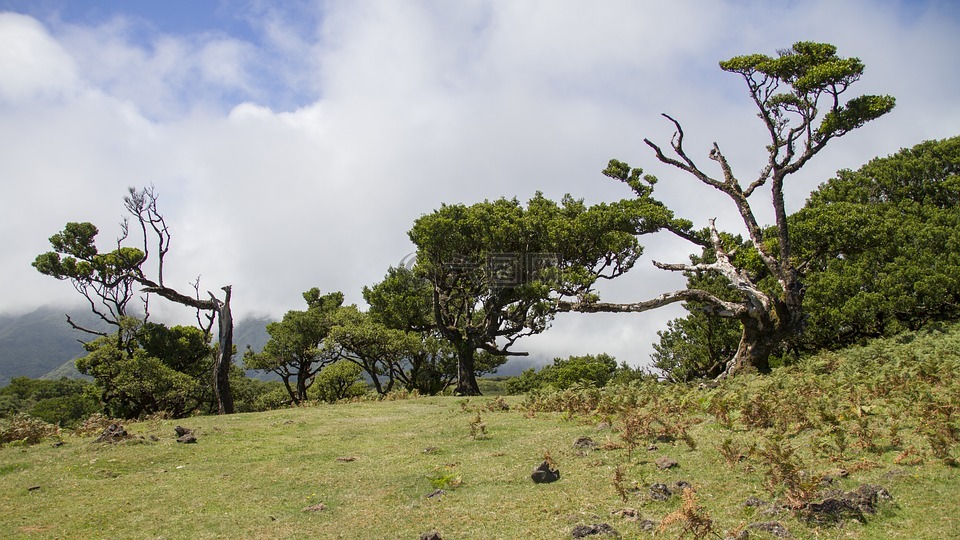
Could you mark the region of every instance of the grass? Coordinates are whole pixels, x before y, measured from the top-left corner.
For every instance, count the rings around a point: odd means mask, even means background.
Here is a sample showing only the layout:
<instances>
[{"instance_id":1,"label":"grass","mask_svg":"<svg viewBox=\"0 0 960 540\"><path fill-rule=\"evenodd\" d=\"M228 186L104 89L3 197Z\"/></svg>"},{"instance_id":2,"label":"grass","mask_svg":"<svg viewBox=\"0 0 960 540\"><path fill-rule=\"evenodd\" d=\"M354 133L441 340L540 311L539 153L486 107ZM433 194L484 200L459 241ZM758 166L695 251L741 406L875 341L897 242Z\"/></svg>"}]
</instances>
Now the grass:
<instances>
[{"instance_id":1,"label":"grass","mask_svg":"<svg viewBox=\"0 0 960 540\"><path fill-rule=\"evenodd\" d=\"M56 447L50 439L36 445L9 444L0 449L0 530L6 538L415 538L426 531L438 530L444 539L569 538L575 526L609 522L624 538L722 537L757 522L779 521L796 538L911 539L960 537L960 468L956 467L960 330L909 342L891 340L842 353L828 353L769 377L744 377L716 388L652 385L504 398L511 410L502 411L502 399L441 397L326 405L233 416L146 421L125 426L140 438L114 445L92 443L94 437L61 436L64 444ZM743 504L750 497L784 502L809 497L811 482L840 468L850 472L829 487L850 491L865 483L881 485L894 496L875 515L818 525L787 509L774 516ZM560 481L534 485L529 473L548 455L562 472ZM694 490L662 502L650 498L650 484L690 483ZM188 445L175 443L174 426L193 428L200 442ZM654 462L661 455L676 459L680 467L661 471ZM572 444L582 435L594 439L596 448ZM750 529L750 538L775 538L772 534ZM651 520L653 530L644 530L643 519ZM321 503L322 510L303 511Z\"/></svg>"}]
</instances>

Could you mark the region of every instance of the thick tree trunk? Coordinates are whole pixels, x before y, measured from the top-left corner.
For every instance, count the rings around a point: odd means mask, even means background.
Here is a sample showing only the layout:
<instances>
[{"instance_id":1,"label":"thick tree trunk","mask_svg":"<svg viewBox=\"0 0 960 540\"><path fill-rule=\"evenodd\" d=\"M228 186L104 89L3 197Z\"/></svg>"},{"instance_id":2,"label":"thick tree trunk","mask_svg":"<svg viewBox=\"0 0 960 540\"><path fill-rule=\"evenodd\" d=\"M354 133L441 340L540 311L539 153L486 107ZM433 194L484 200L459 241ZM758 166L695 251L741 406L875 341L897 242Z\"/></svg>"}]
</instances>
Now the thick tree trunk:
<instances>
[{"instance_id":1,"label":"thick tree trunk","mask_svg":"<svg viewBox=\"0 0 960 540\"><path fill-rule=\"evenodd\" d=\"M458 381L454 394L464 396L477 396L481 395L475 372L475 348L468 344L457 344L458 362Z\"/></svg>"},{"instance_id":2,"label":"thick tree trunk","mask_svg":"<svg viewBox=\"0 0 960 540\"><path fill-rule=\"evenodd\" d=\"M222 288L226 292L224 300L219 306L218 310L219 330L219 348L215 361L213 386L219 414L232 414L235 410L229 380L229 373L232 361L233 349L233 321L230 307L231 293L231 287L227 286Z\"/></svg>"},{"instance_id":3,"label":"thick tree trunk","mask_svg":"<svg viewBox=\"0 0 960 540\"><path fill-rule=\"evenodd\" d=\"M742 329L741 339L736 354L727 364L721 378L749 372L769 373L770 369L769 360L770 355L779 349L785 342L799 333L802 325L802 287L791 287L793 294L785 296L794 303L789 304L781 300L774 300L774 306L770 313L741 317Z\"/></svg>"}]
</instances>

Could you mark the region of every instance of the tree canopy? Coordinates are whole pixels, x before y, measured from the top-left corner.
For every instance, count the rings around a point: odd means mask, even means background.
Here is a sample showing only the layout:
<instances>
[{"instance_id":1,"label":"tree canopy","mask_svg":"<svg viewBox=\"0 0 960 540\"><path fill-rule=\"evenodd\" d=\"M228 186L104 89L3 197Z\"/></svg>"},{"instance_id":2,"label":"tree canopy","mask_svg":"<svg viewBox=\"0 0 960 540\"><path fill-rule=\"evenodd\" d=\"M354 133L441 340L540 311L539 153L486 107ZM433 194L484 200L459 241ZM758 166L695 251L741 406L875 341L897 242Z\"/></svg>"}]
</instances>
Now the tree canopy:
<instances>
[{"instance_id":1,"label":"tree canopy","mask_svg":"<svg viewBox=\"0 0 960 540\"><path fill-rule=\"evenodd\" d=\"M639 227L634 200L588 207L581 201L566 195L559 205L537 193L525 207L516 200L501 199L469 205L447 205L416 220L408 235L418 248L414 273L430 284L432 321L419 311L419 323L429 323L456 351L458 362L458 380L456 392L466 395L479 394L475 367L477 350L498 357L527 354L511 349L519 338L543 332L548 326L556 310L556 297L581 295L599 279L619 276L633 265L641 251L633 232ZM422 304L417 300L411 300L412 308L403 312L415 315ZM394 316L390 310L384 316Z\"/></svg>"}]
</instances>

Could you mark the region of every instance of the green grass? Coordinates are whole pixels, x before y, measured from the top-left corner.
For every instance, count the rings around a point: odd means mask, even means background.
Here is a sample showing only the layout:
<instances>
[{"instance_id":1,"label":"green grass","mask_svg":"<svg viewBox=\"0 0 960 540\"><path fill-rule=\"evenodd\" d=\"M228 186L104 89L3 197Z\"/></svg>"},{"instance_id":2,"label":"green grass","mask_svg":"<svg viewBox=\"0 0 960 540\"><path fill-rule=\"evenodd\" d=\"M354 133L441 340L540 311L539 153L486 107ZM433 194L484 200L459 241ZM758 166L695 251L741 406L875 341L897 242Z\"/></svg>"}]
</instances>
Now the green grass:
<instances>
[{"instance_id":1,"label":"green grass","mask_svg":"<svg viewBox=\"0 0 960 540\"><path fill-rule=\"evenodd\" d=\"M656 523L681 508L680 496L661 503L649 498L649 484L684 480L695 486L697 503L720 535L759 521L780 521L795 538L911 539L960 538L960 469L947 463L957 455L957 359L960 331L942 335L883 343L842 353L830 353L768 377L743 377L714 389L647 384L619 390L582 390L523 398L506 398L512 410L493 412L484 407L492 398L438 397L318 406L250 414L147 421L126 426L141 439L114 445L92 443L93 439L67 436L58 448L51 439L34 446L11 444L0 449L0 532L6 538L414 538L433 529L447 539L567 539L576 525L607 522L625 538L650 538L653 533L612 512L628 507ZM748 497L785 499L784 485L767 487L769 463L761 451L775 442L795 449L796 465L812 476L843 467L851 474L834 485L847 491L865 483L884 485L894 498L864 520L815 526L787 512L772 517L742 505ZM529 475L548 452L563 474L557 483L536 485ZM846 434L848 445L843 454L823 444L832 421ZM200 442L190 445L175 443L174 425L195 429ZM746 460L728 462L719 451L725 439L744 451ZM651 437L672 430L677 438L648 451ZM661 472L653 462L662 455L678 460L680 467ZM925 433L939 433L949 444L938 456ZM587 451L572 446L578 436L592 437L601 448ZM677 538L683 529L682 519L656 537ZM635 448L626 448L630 418L638 431ZM726 400L730 422L709 406ZM617 466L622 472L623 501L613 482ZM470 432L479 412L486 433ZM771 405L762 415L749 407L761 402ZM769 413L769 426L747 427ZM749 538L774 538L770 534L752 531ZM325 509L306 513L304 508L321 503ZM427 498L439 486L447 494ZM869 436L858 435L862 425L872 430ZM936 423L923 414L941 414ZM693 447L678 436L685 431Z\"/></svg>"}]
</instances>

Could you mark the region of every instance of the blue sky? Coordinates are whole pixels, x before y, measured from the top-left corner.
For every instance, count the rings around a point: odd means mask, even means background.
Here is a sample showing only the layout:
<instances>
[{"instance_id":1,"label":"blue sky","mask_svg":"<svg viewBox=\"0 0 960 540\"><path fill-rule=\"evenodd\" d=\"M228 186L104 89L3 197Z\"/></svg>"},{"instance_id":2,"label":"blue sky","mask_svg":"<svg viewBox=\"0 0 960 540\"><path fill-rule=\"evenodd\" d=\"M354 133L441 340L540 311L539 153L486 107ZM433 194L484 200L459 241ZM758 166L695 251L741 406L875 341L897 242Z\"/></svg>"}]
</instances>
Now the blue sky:
<instances>
[{"instance_id":1,"label":"blue sky","mask_svg":"<svg viewBox=\"0 0 960 540\"><path fill-rule=\"evenodd\" d=\"M302 309L300 293L314 286L344 292L349 302L363 302L359 292L414 249L405 235L415 219L443 204L505 197L530 198L538 189L554 199L568 193L592 203L630 196L622 187L598 174L610 158L625 160L659 176L658 194L680 214L703 226L708 218L735 232L739 220L726 200L654 162L642 138L667 143L672 129L659 115L665 111L683 122L690 151L702 161L716 140L742 178L752 177L763 165L765 139L741 80L718 69L717 62L739 54L775 52L803 39L837 44L841 56L859 56L868 68L855 93L893 94L899 102L893 113L834 143L792 179L787 191L790 210L799 208L810 191L840 168L851 168L924 140L958 135L960 20L955 2L702 0L683 2L537 0L440 2L436 1L346 0L282 2L249 1L0 1L0 228L4 248L0 274L12 286L0 305L4 313L78 300L71 286L37 274L29 265L67 221L92 221L100 227L104 249L117 233L126 187L155 184L174 233L169 278L186 290L199 273L211 291L230 282L238 314L282 315L287 309ZM543 358L605 351L634 364L645 363L657 330L680 311L671 309L639 315L562 315L550 331L520 344ZM655 270L649 261L684 262L691 249L668 238L650 237L645 256L630 273L600 291L609 301L639 301L683 285L682 277ZM758 215L770 219L758 192Z\"/></svg>"}]
</instances>

